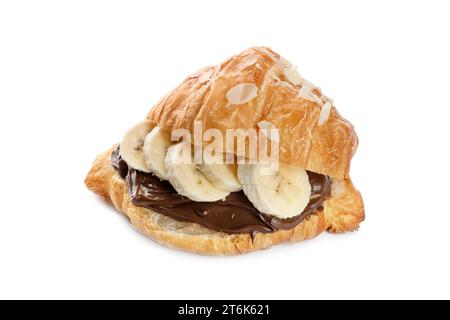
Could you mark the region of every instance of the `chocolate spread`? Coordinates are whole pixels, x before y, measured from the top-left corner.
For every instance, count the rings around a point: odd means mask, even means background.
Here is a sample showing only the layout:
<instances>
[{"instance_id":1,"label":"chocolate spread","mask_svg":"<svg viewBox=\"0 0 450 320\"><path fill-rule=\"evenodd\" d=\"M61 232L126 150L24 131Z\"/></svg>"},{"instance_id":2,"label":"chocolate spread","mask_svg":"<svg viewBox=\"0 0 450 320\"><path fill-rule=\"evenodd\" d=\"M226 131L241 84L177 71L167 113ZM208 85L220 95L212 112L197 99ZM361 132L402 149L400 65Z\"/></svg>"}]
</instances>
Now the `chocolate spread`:
<instances>
[{"instance_id":1,"label":"chocolate spread","mask_svg":"<svg viewBox=\"0 0 450 320\"><path fill-rule=\"evenodd\" d=\"M210 229L227 233L252 233L257 232L268 233L283 229L291 229L320 208L331 192L331 179L326 176L311 172L307 172L311 186L311 200L303 212L292 218L284 219L261 213L255 208L242 191L232 193L224 200L213 202L195 202L186 197L179 195L168 181L162 181L154 175L141 172L128 167L126 163L120 156L119 148L115 148L112 155L112 165L116 171L123 179L127 179L132 203L137 206L144 207L156 212L180 221L197 223Z\"/></svg>"}]
</instances>

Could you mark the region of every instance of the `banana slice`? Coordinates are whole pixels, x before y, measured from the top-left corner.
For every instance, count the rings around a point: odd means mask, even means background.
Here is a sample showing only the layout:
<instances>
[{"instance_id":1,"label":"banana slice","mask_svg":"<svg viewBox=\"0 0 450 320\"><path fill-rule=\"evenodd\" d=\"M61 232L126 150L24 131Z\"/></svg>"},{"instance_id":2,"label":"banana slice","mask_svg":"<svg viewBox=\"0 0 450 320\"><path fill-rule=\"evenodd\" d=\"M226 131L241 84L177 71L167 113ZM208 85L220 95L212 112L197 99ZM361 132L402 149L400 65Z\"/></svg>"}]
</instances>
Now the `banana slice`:
<instances>
[{"instance_id":1,"label":"banana slice","mask_svg":"<svg viewBox=\"0 0 450 320\"><path fill-rule=\"evenodd\" d=\"M149 173L150 171L145 162L143 150L144 142L147 135L153 128L153 125L148 121L143 121L127 131L121 142L120 147L120 153L122 157L127 164L134 169L144 172Z\"/></svg>"},{"instance_id":2,"label":"banana slice","mask_svg":"<svg viewBox=\"0 0 450 320\"><path fill-rule=\"evenodd\" d=\"M198 167L201 172L213 185L220 189L231 192L236 192L242 190L242 186L238 179L237 174L237 164L224 164L225 159L224 155L219 153L215 153L214 155L204 155L204 164L200 164Z\"/></svg>"},{"instance_id":3,"label":"banana slice","mask_svg":"<svg viewBox=\"0 0 450 320\"><path fill-rule=\"evenodd\" d=\"M261 164L244 164L238 166L238 177L243 187L243 190L249 200L260 212L276 216L280 218L289 218L301 214L304 209L307 205L310 199L311 189L307 173L302 169L297 167L284 165L280 164L278 171L268 172L267 167Z\"/></svg>"},{"instance_id":4,"label":"banana slice","mask_svg":"<svg viewBox=\"0 0 450 320\"><path fill-rule=\"evenodd\" d=\"M168 180L179 194L185 196L194 201L203 202L212 202L224 199L229 195L229 192L216 187L201 173L193 162L192 155L189 159L185 159L187 155L183 155L183 150L185 146L183 142L172 145L169 147L165 159L165 164L168 174Z\"/></svg>"},{"instance_id":5,"label":"banana slice","mask_svg":"<svg viewBox=\"0 0 450 320\"><path fill-rule=\"evenodd\" d=\"M167 153L167 149L172 145L171 140L170 133L163 131L160 127L156 127L146 136L145 141L143 148L144 158L147 168L159 178L167 181L167 172L164 161Z\"/></svg>"}]
</instances>

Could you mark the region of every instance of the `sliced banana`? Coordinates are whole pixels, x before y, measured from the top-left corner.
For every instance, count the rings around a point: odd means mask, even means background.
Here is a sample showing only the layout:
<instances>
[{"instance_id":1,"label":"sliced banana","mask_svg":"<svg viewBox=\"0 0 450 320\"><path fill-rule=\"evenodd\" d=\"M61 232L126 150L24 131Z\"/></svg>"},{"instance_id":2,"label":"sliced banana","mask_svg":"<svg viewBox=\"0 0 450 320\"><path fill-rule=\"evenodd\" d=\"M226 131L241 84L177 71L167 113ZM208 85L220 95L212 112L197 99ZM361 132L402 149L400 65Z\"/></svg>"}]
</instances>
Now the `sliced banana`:
<instances>
[{"instance_id":1,"label":"sliced banana","mask_svg":"<svg viewBox=\"0 0 450 320\"><path fill-rule=\"evenodd\" d=\"M156 127L146 136L145 141L143 148L144 158L147 168L159 178L167 181L167 172L164 161L167 151L171 144L171 140L170 133L163 131L160 127Z\"/></svg>"},{"instance_id":2,"label":"sliced banana","mask_svg":"<svg viewBox=\"0 0 450 320\"><path fill-rule=\"evenodd\" d=\"M212 202L224 199L229 195L229 192L216 187L206 178L193 162L192 156L186 160L186 155L183 155L183 150L186 149L184 143L182 142L173 145L169 147L165 158L165 165L168 175L168 180L179 194L185 196L194 201L203 202Z\"/></svg>"},{"instance_id":3,"label":"sliced banana","mask_svg":"<svg viewBox=\"0 0 450 320\"><path fill-rule=\"evenodd\" d=\"M278 171L268 172L267 167L261 164L243 164L238 166L238 177L243 187L243 190L249 200L260 212L276 216L280 218L289 218L301 214L307 205L310 199L311 189L308 176L305 170L297 167L284 165L280 164Z\"/></svg>"},{"instance_id":4,"label":"sliced banana","mask_svg":"<svg viewBox=\"0 0 450 320\"><path fill-rule=\"evenodd\" d=\"M231 192L236 192L242 190L242 186L237 176L237 164L225 164L225 155L218 153L213 154L215 155L208 155L204 154L203 163L199 165L199 169L208 180L213 183L213 185L220 189Z\"/></svg>"},{"instance_id":5,"label":"sliced banana","mask_svg":"<svg viewBox=\"0 0 450 320\"><path fill-rule=\"evenodd\" d=\"M143 121L132 128L125 134L120 145L120 153L123 159L128 165L134 169L144 172L149 173L150 171L145 162L143 150L144 144L145 139L147 135L153 128L152 122L147 121Z\"/></svg>"}]
</instances>

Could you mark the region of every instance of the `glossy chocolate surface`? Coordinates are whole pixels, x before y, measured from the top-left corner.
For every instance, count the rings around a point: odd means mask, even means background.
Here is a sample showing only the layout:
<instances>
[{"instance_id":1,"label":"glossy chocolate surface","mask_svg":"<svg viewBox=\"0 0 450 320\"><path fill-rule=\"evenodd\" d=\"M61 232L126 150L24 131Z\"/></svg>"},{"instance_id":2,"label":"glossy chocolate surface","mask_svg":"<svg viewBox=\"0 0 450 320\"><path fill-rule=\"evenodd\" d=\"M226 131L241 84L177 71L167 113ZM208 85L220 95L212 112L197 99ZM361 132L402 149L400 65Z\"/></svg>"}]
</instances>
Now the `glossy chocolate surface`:
<instances>
[{"instance_id":1,"label":"glossy chocolate surface","mask_svg":"<svg viewBox=\"0 0 450 320\"><path fill-rule=\"evenodd\" d=\"M137 206L146 208L180 221L197 223L212 230L228 233L253 233L257 232L268 233L283 229L292 229L307 217L315 212L320 208L331 192L331 181L329 177L311 172L307 172L311 186L311 199L305 210L293 218L284 219L261 213L255 208L242 191L232 193L224 200L213 202L196 202L178 194L169 182L161 180L154 175L141 172L130 168L120 156L119 149L115 149L112 155L112 165L122 178L127 179L132 203Z\"/></svg>"}]
</instances>

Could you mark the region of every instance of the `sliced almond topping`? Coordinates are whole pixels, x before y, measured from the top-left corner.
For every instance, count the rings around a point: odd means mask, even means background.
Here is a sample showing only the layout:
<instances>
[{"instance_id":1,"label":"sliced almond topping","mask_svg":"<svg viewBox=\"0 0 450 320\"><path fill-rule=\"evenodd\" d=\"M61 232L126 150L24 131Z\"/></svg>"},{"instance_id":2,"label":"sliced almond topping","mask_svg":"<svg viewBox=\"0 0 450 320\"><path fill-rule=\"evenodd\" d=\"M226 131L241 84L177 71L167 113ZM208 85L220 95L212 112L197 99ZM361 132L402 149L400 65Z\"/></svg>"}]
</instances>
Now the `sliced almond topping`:
<instances>
[{"instance_id":1,"label":"sliced almond topping","mask_svg":"<svg viewBox=\"0 0 450 320\"><path fill-rule=\"evenodd\" d=\"M311 87L304 85L302 85L298 95L302 98L313 102L319 104L321 104L321 102L320 98L316 96L313 92Z\"/></svg>"},{"instance_id":2,"label":"sliced almond topping","mask_svg":"<svg viewBox=\"0 0 450 320\"><path fill-rule=\"evenodd\" d=\"M295 68L284 68L284 74L287 80L290 82L295 85L299 85L303 83L303 79L299 73L298 72L297 67L293 67Z\"/></svg>"},{"instance_id":3,"label":"sliced almond topping","mask_svg":"<svg viewBox=\"0 0 450 320\"><path fill-rule=\"evenodd\" d=\"M318 126L321 126L328 120L332 106L333 105L329 102L326 102L322 107L319 117L318 122Z\"/></svg>"},{"instance_id":4,"label":"sliced almond topping","mask_svg":"<svg viewBox=\"0 0 450 320\"><path fill-rule=\"evenodd\" d=\"M226 95L227 98L230 104L242 104L246 103L250 101L256 97L258 93L258 87L253 83L243 83L238 85L237 85L229 90Z\"/></svg>"},{"instance_id":5,"label":"sliced almond topping","mask_svg":"<svg viewBox=\"0 0 450 320\"><path fill-rule=\"evenodd\" d=\"M248 56L242 63L242 67L245 68L249 67L247 66L251 66L253 65L258 61L258 57L256 56Z\"/></svg>"}]
</instances>

